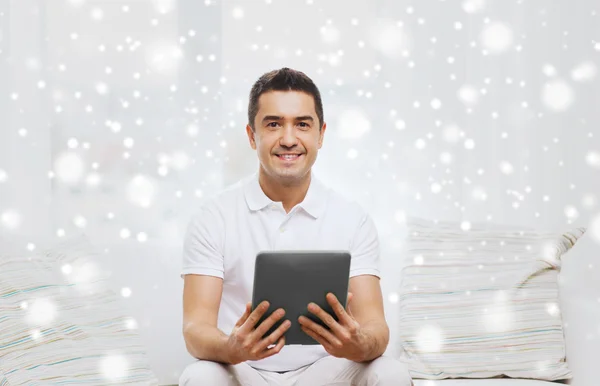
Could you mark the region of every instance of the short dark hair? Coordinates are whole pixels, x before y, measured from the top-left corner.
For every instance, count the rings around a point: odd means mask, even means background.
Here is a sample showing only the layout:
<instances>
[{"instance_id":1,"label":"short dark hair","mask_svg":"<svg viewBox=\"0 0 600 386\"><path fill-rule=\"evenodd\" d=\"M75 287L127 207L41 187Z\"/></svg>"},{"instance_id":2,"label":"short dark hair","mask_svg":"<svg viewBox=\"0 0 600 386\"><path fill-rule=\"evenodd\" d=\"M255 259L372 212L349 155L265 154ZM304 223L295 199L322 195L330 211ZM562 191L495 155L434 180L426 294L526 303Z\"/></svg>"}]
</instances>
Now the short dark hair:
<instances>
[{"instance_id":1,"label":"short dark hair","mask_svg":"<svg viewBox=\"0 0 600 386\"><path fill-rule=\"evenodd\" d=\"M319 129L320 131L324 121L322 101L320 93L317 87L311 79L302 72L285 67L280 69L271 71L264 74L255 82L250 92L248 111L248 121L253 131L255 131L254 122L259 109L258 102L261 94L271 91L301 91L309 94L313 96L316 112L319 122Z\"/></svg>"}]
</instances>

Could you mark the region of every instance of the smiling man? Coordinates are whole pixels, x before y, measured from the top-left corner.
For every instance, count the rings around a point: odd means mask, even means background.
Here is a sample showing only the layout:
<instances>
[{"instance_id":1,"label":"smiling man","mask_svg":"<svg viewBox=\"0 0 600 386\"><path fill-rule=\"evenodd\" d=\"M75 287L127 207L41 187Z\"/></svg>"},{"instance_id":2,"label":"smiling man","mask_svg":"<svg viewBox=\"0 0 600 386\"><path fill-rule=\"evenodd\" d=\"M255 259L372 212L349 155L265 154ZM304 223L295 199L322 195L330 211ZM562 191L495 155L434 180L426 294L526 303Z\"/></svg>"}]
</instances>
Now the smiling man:
<instances>
[{"instance_id":1,"label":"smiling man","mask_svg":"<svg viewBox=\"0 0 600 386\"><path fill-rule=\"evenodd\" d=\"M182 276L184 280L183 307L183 334L188 352L199 360L187 366L181 375L180 385L241 385L260 386L275 385L316 386L320 385L409 386L412 382L406 365L383 354L389 342L389 330L385 319L379 277L379 240L373 220L357 203L348 200L322 183L311 170L322 146L326 129L320 92L311 79L301 72L286 68L265 73L253 86L250 95L246 132L250 145L257 153L260 166L258 172L246 178L206 201L190 222L185 235ZM252 312L251 303L255 258L260 250L350 250L351 258L348 305L345 309L331 293L326 297L336 314L338 321L317 306L307 304L307 310L329 325L329 331L306 318L299 318L303 331L321 344L307 346L285 345L285 332L290 326L289 320L263 340L264 334L277 322L285 318L285 310L275 310L262 324L256 324L269 306L266 301Z\"/></svg>"}]
</instances>

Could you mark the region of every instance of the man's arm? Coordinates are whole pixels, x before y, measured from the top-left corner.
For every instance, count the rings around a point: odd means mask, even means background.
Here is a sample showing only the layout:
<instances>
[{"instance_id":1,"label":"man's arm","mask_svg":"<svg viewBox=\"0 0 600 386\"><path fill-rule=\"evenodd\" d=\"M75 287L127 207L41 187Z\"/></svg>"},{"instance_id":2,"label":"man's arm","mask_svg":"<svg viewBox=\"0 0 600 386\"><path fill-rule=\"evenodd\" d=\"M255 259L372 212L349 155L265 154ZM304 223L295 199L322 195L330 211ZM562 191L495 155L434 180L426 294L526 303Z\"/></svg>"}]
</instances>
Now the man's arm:
<instances>
[{"instance_id":1,"label":"man's arm","mask_svg":"<svg viewBox=\"0 0 600 386\"><path fill-rule=\"evenodd\" d=\"M361 275L350 278L349 290L352 294L352 300L349 305L350 311L361 327L366 339L365 356L364 361L370 361L382 355L385 351L389 342L389 329L385 317L383 305L383 300L379 278L372 275Z\"/></svg>"},{"instance_id":2,"label":"man's arm","mask_svg":"<svg viewBox=\"0 0 600 386\"><path fill-rule=\"evenodd\" d=\"M226 342L229 337L216 327L223 286L223 279L212 276L189 274L184 276L183 305L183 334L187 350L194 357L198 359L226 363L230 363Z\"/></svg>"}]
</instances>

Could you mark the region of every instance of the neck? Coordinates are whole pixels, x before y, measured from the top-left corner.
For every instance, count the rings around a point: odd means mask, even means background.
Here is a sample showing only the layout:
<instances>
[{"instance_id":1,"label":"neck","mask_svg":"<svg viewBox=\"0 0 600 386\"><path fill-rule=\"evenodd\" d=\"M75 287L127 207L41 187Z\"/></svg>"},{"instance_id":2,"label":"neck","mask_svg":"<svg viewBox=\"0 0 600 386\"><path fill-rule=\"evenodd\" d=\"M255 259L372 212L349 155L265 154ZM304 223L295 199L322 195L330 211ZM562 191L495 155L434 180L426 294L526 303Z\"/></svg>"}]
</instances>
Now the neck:
<instances>
[{"instance_id":1,"label":"neck","mask_svg":"<svg viewBox=\"0 0 600 386\"><path fill-rule=\"evenodd\" d=\"M284 182L275 180L264 172L262 168L259 169L259 182L260 186L267 197L276 202L281 202L286 212L288 212L296 205L304 200L311 182L311 173L310 171L300 179L297 180L285 181Z\"/></svg>"}]
</instances>

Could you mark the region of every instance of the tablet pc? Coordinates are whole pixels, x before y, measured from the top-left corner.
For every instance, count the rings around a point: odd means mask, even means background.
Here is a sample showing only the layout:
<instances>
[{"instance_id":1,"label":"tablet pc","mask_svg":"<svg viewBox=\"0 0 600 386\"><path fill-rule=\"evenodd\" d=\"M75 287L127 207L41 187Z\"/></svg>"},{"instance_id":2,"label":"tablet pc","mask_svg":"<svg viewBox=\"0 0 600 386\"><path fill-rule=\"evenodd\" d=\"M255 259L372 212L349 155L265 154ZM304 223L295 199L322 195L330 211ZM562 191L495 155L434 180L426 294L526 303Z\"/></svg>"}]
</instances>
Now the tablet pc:
<instances>
[{"instance_id":1,"label":"tablet pc","mask_svg":"<svg viewBox=\"0 0 600 386\"><path fill-rule=\"evenodd\" d=\"M326 299L326 294L331 291L346 308L349 280L351 254L347 251L321 251L295 250L293 251L263 251L258 253L255 263L254 279L252 301L252 311L264 300L269 301L269 307L256 325L258 326L277 309L281 308L285 309L285 316L275 323L272 327L263 337L266 337L276 330L283 321L290 320L292 324L285 334L285 345L314 345L319 343L301 330L301 326L298 321L299 315L304 315L329 330L329 327L307 309L309 303L314 302L327 312L337 321L337 316Z\"/></svg>"}]
</instances>

